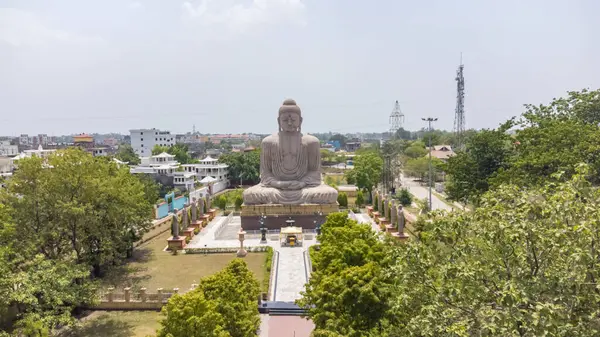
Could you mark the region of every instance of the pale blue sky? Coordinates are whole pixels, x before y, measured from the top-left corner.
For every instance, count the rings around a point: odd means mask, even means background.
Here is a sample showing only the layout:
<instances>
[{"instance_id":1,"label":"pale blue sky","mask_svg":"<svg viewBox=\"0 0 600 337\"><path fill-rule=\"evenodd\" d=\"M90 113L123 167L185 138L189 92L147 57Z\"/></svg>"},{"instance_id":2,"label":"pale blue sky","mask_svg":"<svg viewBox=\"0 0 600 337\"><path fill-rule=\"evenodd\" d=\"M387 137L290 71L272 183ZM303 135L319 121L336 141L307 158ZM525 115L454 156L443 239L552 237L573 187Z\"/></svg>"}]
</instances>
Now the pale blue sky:
<instances>
[{"instance_id":1,"label":"pale blue sky","mask_svg":"<svg viewBox=\"0 0 600 337\"><path fill-rule=\"evenodd\" d=\"M494 127L511 116L520 114L524 103L543 103L570 90L600 87L599 1L592 0L421 1L289 0L101 0L0 0L0 135L16 135L20 133L56 135L83 132L125 132L132 128L154 127L179 132L191 131L193 123L200 132L275 132L277 109L285 97L293 97L303 109L304 131L384 131L395 100L399 100L409 129L420 129L422 116L438 116L437 128L452 129L456 85L454 78L461 51L465 65L467 127Z\"/></svg>"}]
</instances>

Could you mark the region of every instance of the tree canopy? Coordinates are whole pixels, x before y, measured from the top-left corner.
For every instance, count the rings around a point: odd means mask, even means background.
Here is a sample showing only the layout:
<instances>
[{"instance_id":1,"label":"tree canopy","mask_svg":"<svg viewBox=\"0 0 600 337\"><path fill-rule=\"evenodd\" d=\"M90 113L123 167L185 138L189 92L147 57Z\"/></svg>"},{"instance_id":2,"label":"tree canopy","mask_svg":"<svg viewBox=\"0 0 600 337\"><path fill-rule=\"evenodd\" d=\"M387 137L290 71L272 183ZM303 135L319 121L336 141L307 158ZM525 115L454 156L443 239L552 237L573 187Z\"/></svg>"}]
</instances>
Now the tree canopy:
<instances>
[{"instance_id":1,"label":"tree canopy","mask_svg":"<svg viewBox=\"0 0 600 337\"><path fill-rule=\"evenodd\" d=\"M239 183L241 178L241 183L251 184L255 184L259 182L260 174L260 150L253 150L255 151L243 152L233 152L221 155L219 161L229 166L228 170L231 181L235 183Z\"/></svg>"},{"instance_id":2,"label":"tree canopy","mask_svg":"<svg viewBox=\"0 0 600 337\"><path fill-rule=\"evenodd\" d=\"M100 276L109 268L125 259L131 252L134 242L149 228L152 206L146 200L143 186L138 179L130 174L128 168L120 168L113 162L100 158L95 158L80 149L72 148L56 152L46 160L36 157L20 159L19 168L8 182L6 189L0 191L0 272L0 301L0 312L13 312L14 316L9 323L18 329L36 329L40 331L49 331L58 324L72 323L71 312L74 308L94 301L94 277Z\"/></svg>"},{"instance_id":3,"label":"tree canopy","mask_svg":"<svg viewBox=\"0 0 600 337\"><path fill-rule=\"evenodd\" d=\"M352 170L348 170L345 174L346 179L348 183L355 183L358 188L367 190L370 194L373 187L380 182L383 168L383 160L376 151L363 151L354 158L354 167Z\"/></svg>"},{"instance_id":4,"label":"tree canopy","mask_svg":"<svg viewBox=\"0 0 600 337\"><path fill-rule=\"evenodd\" d=\"M230 337L255 337L260 324L260 319L258 311L258 299L260 292L259 283L242 259L234 259L220 272L202 279L198 288L183 295L177 295L170 299L162 311L164 317L157 337L183 336L200 337L206 336Z\"/></svg>"},{"instance_id":5,"label":"tree canopy","mask_svg":"<svg viewBox=\"0 0 600 337\"><path fill-rule=\"evenodd\" d=\"M115 158L121 161L126 162L132 165L138 165L141 161L139 157L136 154L131 145L127 144L121 144L118 149L116 155L115 153Z\"/></svg>"}]
</instances>

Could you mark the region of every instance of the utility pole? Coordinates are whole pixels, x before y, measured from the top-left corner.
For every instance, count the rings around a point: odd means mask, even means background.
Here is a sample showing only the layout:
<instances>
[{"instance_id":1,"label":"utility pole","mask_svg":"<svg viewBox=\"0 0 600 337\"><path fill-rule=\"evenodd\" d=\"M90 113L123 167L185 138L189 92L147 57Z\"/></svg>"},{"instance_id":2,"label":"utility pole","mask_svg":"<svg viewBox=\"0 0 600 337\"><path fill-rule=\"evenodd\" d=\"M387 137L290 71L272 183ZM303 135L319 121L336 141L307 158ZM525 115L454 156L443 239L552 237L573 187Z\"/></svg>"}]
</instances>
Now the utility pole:
<instances>
[{"instance_id":1,"label":"utility pole","mask_svg":"<svg viewBox=\"0 0 600 337\"><path fill-rule=\"evenodd\" d=\"M422 118L422 120L428 122L429 139L428 143L429 147L429 161L428 165L429 171L429 201L428 210L431 211L432 209L432 180L433 182L432 175L432 154L431 156L432 150L431 138L432 128L432 122L434 122L438 120L438 118L426 117L428 118Z\"/></svg>"}]
</instances>

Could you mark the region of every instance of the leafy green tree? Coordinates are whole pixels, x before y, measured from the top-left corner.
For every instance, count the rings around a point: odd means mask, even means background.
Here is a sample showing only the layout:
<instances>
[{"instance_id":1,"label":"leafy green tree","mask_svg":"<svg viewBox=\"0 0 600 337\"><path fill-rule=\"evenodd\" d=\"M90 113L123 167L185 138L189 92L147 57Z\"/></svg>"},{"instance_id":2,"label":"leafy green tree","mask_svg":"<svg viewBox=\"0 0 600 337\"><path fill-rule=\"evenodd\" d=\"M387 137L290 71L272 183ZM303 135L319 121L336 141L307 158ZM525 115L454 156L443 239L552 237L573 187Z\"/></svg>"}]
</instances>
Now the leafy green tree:
<instances>
[{"instance_id":1,"label":"leafy green tree","mask_svg":"<svg viewBox=\"0 0 600 337\"><path fill-rule=\"evenodd\" d=\"M365 201L363 192L360 190L358 190L356 196L355 202L358 207L360 207L365 204Z\"/></svg>"},{"instance_id":2,"label":"leafy green tree","mask_svg":"<svg viewBox=\"0 0 600 337\"><path fill-rule=\"evenodd\" d=\"M368 225L360 224L348 218L347 213L331 213L322 227L320 238L320 247L312 257L315 269L298 304L307 309L312 320L322 335L327 331L345 336L366 336L368 332L380 330L382 321L388 313L388 303L389 295L384 268L389 262L385 257L386 247Z\"/></svg>"},{"instance_id":3,"label":"leafy green tree","mask_svg":"<svg viewBox=\"0 0 600 337\"><path fill-rule=\"evenodd\" d=\"M232 183L240 183L254 184L259 182L260 178L260 150L253 150L255 151L243 152L233 152L222 155L219 159L220 162L228 165L229 175Z\"/></svg>"},{"instance_id":4,"label":"leafy green tree","mask_svg":"<svg viewBox=\"0 0 600 337\"><path fill-rule=\"evenodd\" d=\"M131 145L127 144L121 144L118 149L116 155L115 153L115 158L116 158L121 161L126 162L132 165L137 165L141 162L140 158L136 155Z\"/></svg>"},{"instance_id":5,"label":"leafy green tree","mask_svg":"<svg viewBox=\"0 0 600 337\"><path fill-rule=\"evenodd\" d=\"M144 174L136 174L135 177L137 177L143 186L145 199L151 204L155 204L159 200L161 187L154 179L148 175Z\"/></svg>"},{"instance_id":6,"label":"leafy green tree","mask_svg":"<svg viewBox=\"0 0 600 337\"><path fill-rule=\"evenodd\" d=\"M444 166L444 170L448 175L448 180L446 184L446 191L450 199L463 202L468 202L476 204L479 199L489 188L489 181L491 177L495 176L498 171L507 169L510 165L510 160L514 153L514 140L507 132L513 125L512 120L501 125L498 129L490 130L484 129L473 135L468 139L465 145L465 151L460 151L454 156L449 158L447 162Z\"/></svg>"},{"instance_id":7,"label":"leafy green tree","mask_svg":"<svg viewBox=\"0 0 600 337\"><path fill-rule=\"evenodd\" d=\"M420 141L413 141L404 151L404 155L405 155L410 158L417 158L425 156L427 153L427 151L424 143Z\"/></svg>"},{"instance_id":8,"label":"leafy green tree","mask_svg":"<svg viewBox=\"0 0 600 337\"><path fill-rule=\"evenodd\" d=\"M224 195L220 195L215 198L214 203L216 206L222 210L225 210L227 206L227 199Z\"/></svg>"},{"instance_id":9,"label":"leafy green tree","mask_svg":"<svg viewBox=\"0 0 600 337\"><path fill-rule=\"evenodd\" d=\"M235 209L239 211L240 210L242 205L244 201L243 202L243 197L241 195L237 195L234 201Z\"/></svg>"},{"instance_id":10,"label":"leafy green tree","mask_svg":"<svg viewBox=\"0 0 600 337\"><path fill-rule=\"evenodd\" d=\"M182 296L174 296L163 310L164 319L161 323L162 327L159 331L158 336L184 336L255 337L260 324L260 319L258 311L258 299L260 292L259 283L242 259L234 259L222 270L215 274L206 277L201 280L198 288L189 292ZM200 332L194 332L195 329L204 330Z\"/></svg>"},{"instance_id":11,"label":"leafy green tree","mask_svg":"<svg viewBox=\"0 0 600 337\"><path fill-rule=\"evenodd\" d=\"M399 192L398 195L398 199L400 203L404 206L410 206L412 203L413 199L412 195L406 188L402 188Z\"/></svg>"},{"instance_id":12,"label":"leafy green tree","mask_svg":"<svg viewBox=\"0 0 600 337\"><path fill-rule=\"evenodd\" d=\"M429 157L421 157L408 160L404 167L404 173L409 176L413 177L417 177L422 180L428 180L429 164ZM432 167L432 173L434 181L437 175L442 172L443 163L439 158L431 157Z\"/></svg>"},{"instance_id":13,"label":"leafy green tree","mask_svg":"<svg viewBox=\"0 0 600 337\"><path fill-rule=\"evenodd\" d=\"M217 310L218 302L205 299L204 292L198 291L191 291L183 295L176 295L170 299L166 306L162 310L162 314L166 317L161 321L162 326L158 332L156 337L172 337L179 336L202 337L231 337L231 334L226 331L224 327L224 318Z\"/></svg>"},{"instance_id":14,"label":"leafy green tree","mask_svg":"<svg viewBox=\"0 0 600 337\"><path fill-rule=\"evenodd\" d=\"M367 190L370 195L373 187L380 182L383 165L383 160L376 152L370 151L366 151L355 157L354 162L354 169L355 173L353 173L356 181L356 186L360 189Z\"/></svg>"},{"instance_id":15,"label":"leafy green tree","mask_svg":"<svg viewBox=\"0 0 600 337\"><path fill-rule=\"evenodd\" d=\"M196 160L193 160L189 154L189 150L187 145L181 143L177 143L171 146L165 146L155 145L152 151L152 155L157 155L164 152L175 156L176 161L182 164L190 164L196 162Z\"/></svg>"},{"instance_id":16,"label":"leafy green tree","mask_svg":"<svg viewBox=\"0 0 600 337\"><path fill-rule=\"evenodd\" d=\"M513 185L505 185L484 195L480 206L476 212L437 214L424 224L418 239L397 246L393 258L397 264L389 270L394 279L391 324L393 336L596 336L600 333L598 280L600 270L597 266L600 254L596 247L600 231L600 192L585 179L591 172L585 167L579 166L579 170L570 181L525 190Z\"/></svg>"},{"instance_id":17,"label":"leafy green tree","mask_svg":"<svg viewBox=\"0 0 600 337\"><path fill-rule=\"evenodd\" d=\"M74 263L93 270L93 275L100 276L105 268L111 266L127 257L132 252L133 244L149 228L152 206L146 199L144 187L137 177L130 175L128 168L120 168L113 162L98 159L79 149L72 148L57 152L45 161L37 157L27 158L19 161L19 169L8 183L5 199L7 204L13 209L13 220L18 228L21 236L29 238L20 243L19 249L31 249L52 261L57 261L74 259Z\"/></svg>"}]
</instances>

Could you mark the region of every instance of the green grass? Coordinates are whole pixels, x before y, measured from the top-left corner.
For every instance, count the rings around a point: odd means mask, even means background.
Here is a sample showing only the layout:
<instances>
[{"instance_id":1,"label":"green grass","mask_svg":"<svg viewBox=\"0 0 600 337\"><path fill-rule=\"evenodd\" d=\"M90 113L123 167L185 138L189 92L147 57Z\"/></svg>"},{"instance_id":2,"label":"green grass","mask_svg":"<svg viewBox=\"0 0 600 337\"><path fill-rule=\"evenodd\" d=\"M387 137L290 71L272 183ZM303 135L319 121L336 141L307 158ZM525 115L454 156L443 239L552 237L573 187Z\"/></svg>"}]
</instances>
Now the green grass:
<instances>
[{"instance_id":1,"label":"green grass","mask_svg":"<svg viewBox=\"0 0 600 337\"><path fill-rule=\"evenodd\" d=\"M212 274L220 270L236 257L235 253L225 254L180 254L175 256L163 249L167 246L166 240L171 235L167 232L138 247L134 252L134 256L127 264L115 269L103 279L103 288L114 287L118 292L125 287L132 287L133 292L144 286L148 292L155 292L157 288L171 289L179 288L181 292L187 291L193 283L199 282L202 277ZM258 281L262 283L264 276L265 253L249 253L244 259L248 265L249 269L253 271Z\"/></svg>"},{"instance_id":2,"label":"green grass","mask_svg":"<svg viewBox=\"0 0 600 337\"><path fill-rule=\"evenodd\" d=\"M199 282L202 277L213 274L226 266L232 259L236 258L235 253L225 254L181 254L174 256L169 252L163 251L166 245L166 239L171 235L167 232L154 239L139 246L134 252L133 258L125 265L114 270L103 279L103 288L114 287L119 291L128 286L135 291L142 287L146 287L149 292L155 292L157 288L161 287L165 289L180 288L180 292L188 291L192 284ZM153 336L160 325L161 315L159 311L95 311L83 319L81 327L62 333L59 337L140 337ZM249 253L244 259L250 269L262 286L268 288L268 279L270 270L270 261L267 253Z\"/></svg>"},{"instance_id":3,"label":"green grass","mask_svg":"<svg viewBox=\"0 0 600 337\"><path fill-rule=\"evenodd\" d=\"M59 334L58 337L138 337L154 336L160 325L161 314L157 311L95 311L85 318L81 326Z\"/></svg>"}]
</instances>

